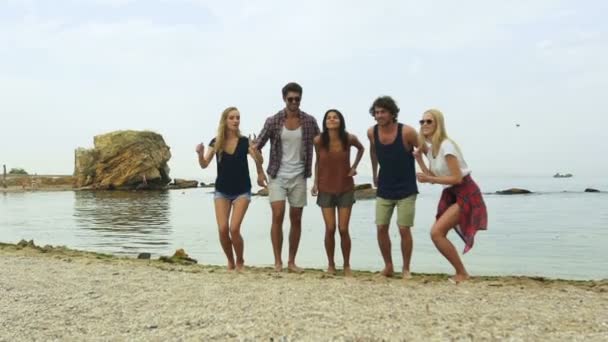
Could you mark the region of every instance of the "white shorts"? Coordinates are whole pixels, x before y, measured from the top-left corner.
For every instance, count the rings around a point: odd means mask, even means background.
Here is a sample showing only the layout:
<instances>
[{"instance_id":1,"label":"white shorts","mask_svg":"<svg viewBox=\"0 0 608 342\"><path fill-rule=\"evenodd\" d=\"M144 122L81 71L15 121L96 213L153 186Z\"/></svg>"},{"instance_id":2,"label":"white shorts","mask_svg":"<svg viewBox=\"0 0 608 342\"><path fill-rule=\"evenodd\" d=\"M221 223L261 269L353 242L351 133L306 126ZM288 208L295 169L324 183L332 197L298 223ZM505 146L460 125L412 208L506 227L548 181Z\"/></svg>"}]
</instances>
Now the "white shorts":
<instances>
[{"instance_id":1,"label":"white shorts","mask_svg":"<svg viewBox=\"0 0 608 342\"><path fill-rule=\"evenodd\" d=\"M288 200L290 206L296 208L301 208L307 205L307 182L303 175L300 175L289 179L278 177L274 178L270 178L268 185L269 197L269 203Z\"/></svg>"}]
</instances>

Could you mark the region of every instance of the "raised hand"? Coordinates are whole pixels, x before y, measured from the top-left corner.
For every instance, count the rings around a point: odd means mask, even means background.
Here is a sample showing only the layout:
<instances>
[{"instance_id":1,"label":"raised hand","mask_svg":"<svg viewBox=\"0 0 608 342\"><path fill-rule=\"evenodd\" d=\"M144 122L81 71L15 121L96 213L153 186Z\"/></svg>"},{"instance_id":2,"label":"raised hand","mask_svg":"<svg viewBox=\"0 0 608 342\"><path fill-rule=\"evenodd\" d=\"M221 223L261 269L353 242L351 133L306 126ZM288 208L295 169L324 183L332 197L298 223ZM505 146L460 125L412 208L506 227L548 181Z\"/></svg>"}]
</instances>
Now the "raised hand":
<instances>
[{"instance_id":1,"label":"raised hand","mask_svg":"<svg viewBox=\"0 0 608 342\"><path fill-rule=\"evenodd\" d=\"M201 143L196 146L196 152L200 155L204 155L204 150L205 148L203 143Z\"/></svg>"}]
</instances>

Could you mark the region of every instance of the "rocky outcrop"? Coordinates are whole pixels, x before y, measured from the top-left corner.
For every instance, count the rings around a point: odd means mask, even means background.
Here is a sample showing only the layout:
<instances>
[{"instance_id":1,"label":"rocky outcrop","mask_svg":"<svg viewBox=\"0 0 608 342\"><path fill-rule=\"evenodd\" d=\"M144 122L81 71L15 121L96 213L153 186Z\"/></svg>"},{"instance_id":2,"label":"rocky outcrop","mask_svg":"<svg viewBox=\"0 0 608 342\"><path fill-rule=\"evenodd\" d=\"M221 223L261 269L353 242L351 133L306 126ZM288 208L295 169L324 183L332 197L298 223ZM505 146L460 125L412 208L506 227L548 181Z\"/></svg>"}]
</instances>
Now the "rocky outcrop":
<instances>
[{"instance_id":1,"label":"rocky outcrop","mask_svg":"<svg viewBox=\"0 0 608 342\"><path fill-rule=\"evenodd\" d=\"M354 189L355 191L362 190L372 189L372 185L369 183L365 183L363 184L359 184L355 185Z\"/></svg>"},{"instance_id":2,"label":"rocky outcrop","mask_svg":"<svg viewBox=\"0 0 608 342\"><path fill-rule=\"evenodd\" d=\"M583 191L585 192L589 192L594 193L601 192L597 189L591 188L587 188Z\"/></svg>"},{"instance_id":3,"label":"rocky outcrop","mask_svg":"<svg viewBox=\"0 0 608 342\"><path fill-rule=\"evenodd\" d=\"M372 199L376 198L376 189L373 188L371 184L367 183L363 184L355 185L355 199L358 200Z\"/></svg>"},{"instance_id":4,"label":"rocky outcrop","mask_svg":"<svg viewBox=\"0 0 608 342\"><path fill-rule=\"evenodd\" d=\"M269 192L268 194L268 188L262 188L256 193L255 194L256 196L260 196L264 197L268 196Z\"/></svg>"},{"instance_id":5,"label":"rocky outcrop","mask_svg":"<svg viewBox=\"0 0 608 342\"><path fill-rule=\"evenodd\" d=\"M90 187L94 189L154 189L165 188L170 181L168 162L171 157L170 149L160 134L148 131L116 131L94 137L94 149L84 149L80 148L75 151L75 167L74 174L76 187Z\"/></svg>"},{"instance_id":6,"label":"rocky outcrop","mask_svg":"<svg viewBox=\"0 0 608 342\"><path fill-rule=\"evenodd\" d=\"M515 188L511 188L509 189L496 191L496 194L506 195L521 194L530 194L533 192L525 189Z\"/></svg>"},{"instance_id":7,"label":"rocky outcrop","mask_svg":"<svg viewBox=\"0 0 608 342\"><path fill-rule=\"evenodd\" d=\"M166 256L162 256L158 259L163 262L172 263L186 265L196 264L197 260L192 258L186 253L184 249L179 249L170 257Z\"/></svg>"},{"instance_id":8,"label":"rocky outcrop","mask_svg":"<svg viewBox=\"0 0 608 342\"><path fill-rule=\"evenodd\" d=\"M175 178L173 183L172 183L167 187L170 189L178 189L193 188L197 188L199 184L197 180L191 180L179 179Z\"/></svg>"}]
</instances>

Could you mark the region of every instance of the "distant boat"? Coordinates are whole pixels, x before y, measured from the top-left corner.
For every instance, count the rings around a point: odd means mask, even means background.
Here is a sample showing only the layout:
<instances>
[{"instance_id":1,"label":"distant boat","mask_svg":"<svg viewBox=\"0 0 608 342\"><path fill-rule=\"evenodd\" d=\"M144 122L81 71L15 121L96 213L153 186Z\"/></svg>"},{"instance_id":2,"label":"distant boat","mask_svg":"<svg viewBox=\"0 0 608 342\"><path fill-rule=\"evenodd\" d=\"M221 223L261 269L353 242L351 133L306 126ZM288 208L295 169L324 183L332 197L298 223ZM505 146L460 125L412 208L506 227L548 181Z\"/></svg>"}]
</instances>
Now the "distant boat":
<instances>
[{"instance_id":1,"label":"distant boat","mask_svg":"<svg viewBox=\"0 0 608 342\"><path fill-rule=\"evenodd\" d=\"M557 173L552 176L555 178L568 178L573 177L573 175L569 173L563 174Z\"/></svg>"}]
</instances>

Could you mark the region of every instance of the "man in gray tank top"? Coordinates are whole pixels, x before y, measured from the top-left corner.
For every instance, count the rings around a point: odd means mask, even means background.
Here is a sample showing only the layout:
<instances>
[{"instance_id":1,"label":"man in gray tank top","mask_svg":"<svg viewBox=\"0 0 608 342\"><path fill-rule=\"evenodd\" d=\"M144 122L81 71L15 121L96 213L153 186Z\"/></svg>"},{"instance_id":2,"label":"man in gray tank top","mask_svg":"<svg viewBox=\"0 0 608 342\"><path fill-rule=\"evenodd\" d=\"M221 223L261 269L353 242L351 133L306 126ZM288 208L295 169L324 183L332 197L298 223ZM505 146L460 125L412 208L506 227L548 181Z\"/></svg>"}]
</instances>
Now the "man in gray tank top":
<instances>
[{"instance_id":1,"label":"man in gray tank top","mask_svg":"<svg viewBox=\"0 0 608 342\"><path fill-rule=\"evenodd\" d=\"M416 182L415 161L413 154L413 147L418 145L417 134L416 130L410 126L399 123L397 119L399 108L393 99L388 96L376 98L369 111L378 124L368 129L368 137L370 141L370 154L374 184L377 188L376 212L377 237L379 246L385 265L381 275L389 277L393 275L394 270L391 252L391 242L389 234L389 227L393 211L397 206L397 222L401 238L401 250L403 258L402 274L404 279L410 278L410 263L413 246L411 228L414 224L415 208L415 203L418 191ZM378 174L378 164L381 166Z\"/></svg>"},{"instance_id":2,"label":"man in gray tank top","mask_svg":"<svg viewBox=\"0 0 608 342\"><path fill-rule=\"evenodd\" d=\"M301 220L304 207L307 203L307 192L306 179L312 175L312 165L313 139L320 131L315 118L300 110L300 103L302 96L302 87L296 83L289 83L282 89L282 94L285 108L267 119L263 128L256 141L257 148L261 150L269 139L271 144L269 164L267 170L269 181L264 174L258 175L258 185L268 187L270 201L272 212L271 237L275 261L275 270L281 271L283 266L282 255L283 232L282 227L285 213L286 199L290 204L289 214L291 226L289 236L289 249L288 270L301 273L302 269L296 266L295 259L301 235Z\"/></svg>"}]
</instances>

